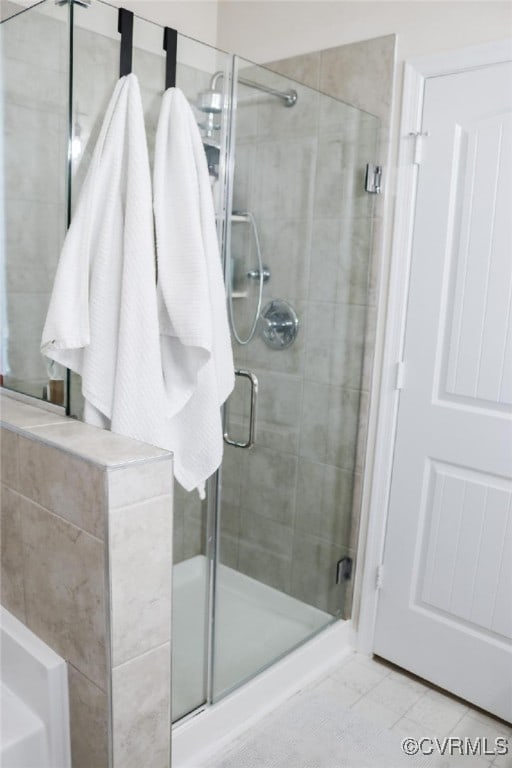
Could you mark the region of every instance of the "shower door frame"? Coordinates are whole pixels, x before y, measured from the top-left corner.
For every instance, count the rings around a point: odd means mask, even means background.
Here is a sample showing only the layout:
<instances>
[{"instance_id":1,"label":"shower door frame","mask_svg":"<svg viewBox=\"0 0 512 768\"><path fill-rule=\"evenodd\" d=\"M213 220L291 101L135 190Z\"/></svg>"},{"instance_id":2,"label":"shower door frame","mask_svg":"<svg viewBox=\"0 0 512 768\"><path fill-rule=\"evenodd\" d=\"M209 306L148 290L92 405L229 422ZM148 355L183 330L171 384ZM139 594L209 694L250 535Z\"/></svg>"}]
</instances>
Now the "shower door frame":
<instances>
[{"instance_id":1,"label":"shower door frame","mask_svg":"<svg viewBox=\"0 0 512 768\"><path fill-rule=\"evenodd\" d=\"M221 247L221 259L225 286L229 276L230 264L229 257L231 245L231 215L233 200L233 190L236 142L236 120L238 89L238 56L231 54L230 66L225 67L223 89L223 121L224 128L221 144L219 171L219 198L222 202L222 208L218 213L218 236ZM207 496L206 511L206 554L208 571L207 582L207 633L205 647L205 703L184 717L186 717L212 705L214 698L217 586L217 578L220 556L222 481L222 463L213 476L208 479L206 487ZM227 408L225 403L222 407L222 430L224 435L226 429Z\"/></svg>"}]
</instances>

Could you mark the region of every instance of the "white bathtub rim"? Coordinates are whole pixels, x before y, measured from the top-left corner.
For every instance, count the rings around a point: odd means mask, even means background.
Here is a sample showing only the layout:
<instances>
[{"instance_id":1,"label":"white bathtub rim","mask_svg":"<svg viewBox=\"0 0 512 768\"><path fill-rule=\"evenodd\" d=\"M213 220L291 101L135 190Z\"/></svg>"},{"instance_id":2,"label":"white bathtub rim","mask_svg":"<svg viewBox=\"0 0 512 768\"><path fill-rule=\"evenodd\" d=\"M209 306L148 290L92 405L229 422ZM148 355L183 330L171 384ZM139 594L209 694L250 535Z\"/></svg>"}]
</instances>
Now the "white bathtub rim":
<instances>
[{"instance_id":1,"label":"white bathtub rim","mask_svg":"<svg viewBox=\"0 0 512 768\"><path fill-rule=\"evenodd\" d=\"M0 606L0 627L1 647L0 674L2 683L43 721L48 737L49 764L54 768L71 768L68 679L66 662L24 624L16 618L2 606Z\"/></svg>"}]
</instances>

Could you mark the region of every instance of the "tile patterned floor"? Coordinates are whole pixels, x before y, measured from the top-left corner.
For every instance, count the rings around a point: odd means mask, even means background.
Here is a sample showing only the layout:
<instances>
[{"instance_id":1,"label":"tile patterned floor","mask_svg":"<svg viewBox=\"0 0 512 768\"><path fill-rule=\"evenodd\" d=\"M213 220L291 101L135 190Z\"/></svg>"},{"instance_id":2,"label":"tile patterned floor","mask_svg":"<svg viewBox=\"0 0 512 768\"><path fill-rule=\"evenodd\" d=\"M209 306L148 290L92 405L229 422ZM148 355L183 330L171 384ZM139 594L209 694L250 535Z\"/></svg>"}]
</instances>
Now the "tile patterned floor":
<instances>
[{"instance_id":1,"label":"tile patterned floor","mask_svg":"<svg viewBox=\"0 0 512 768\"><path fill-rule=\"evenodd\" d=\"M402 738L442 738L450 736L464 738L487 737L487 744L493 746L496 737L508 738L509 754L500 756L446 756L433 755L424 764L436 768L512 768L512 728L456 699L433 688L379 661L354 653L327 676L301 691L295 698L318 700L318 694L326 696L344 711L354 712L376 728L375 733L397 734ZM273 765L272 732L271 725L282 708L289 706L289 701L207 761L209 768L221 768L234 765L238 768L256 764L262 768ZM312 709L310 744L312 748L308 757L308 738L301 732L303 747L299 764L295 759L290 768L353 768L341 758L337 765L331 765L332 757L327 762L318 757L317 730ZM268 748L268 761L260 755L257 762L247 761L247 743L256 738Z\"/></svg>"}]
</instances>

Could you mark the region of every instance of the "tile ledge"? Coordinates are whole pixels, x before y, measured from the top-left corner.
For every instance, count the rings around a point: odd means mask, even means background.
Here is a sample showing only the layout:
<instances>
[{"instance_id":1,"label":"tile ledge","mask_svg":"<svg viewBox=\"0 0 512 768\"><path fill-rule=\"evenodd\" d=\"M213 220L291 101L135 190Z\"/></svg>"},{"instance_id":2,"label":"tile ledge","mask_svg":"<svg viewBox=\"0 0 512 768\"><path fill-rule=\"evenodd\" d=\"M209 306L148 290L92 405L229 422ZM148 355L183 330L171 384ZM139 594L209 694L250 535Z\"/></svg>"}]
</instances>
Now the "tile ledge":
<instances>
[{"instance_id":1,"label":"tile ledge","mask_svg":"<svg viewBox=\"0 0 512 768\"><path fill-rule=\"evenodd\" d=\"M10 418L0 418L0 426L25 438L57 449L103 469L112 470L144 464L157 461L168 461L172 459L172 452L86 424L70 417L56 416L53 420L50 412L6 396L1 392L0 402L15 403L15 412ZM42 422L29 423L37 418L36 410L41 410L41 414L48 413L48 422L41 416ZM79 443L88 439L93 443L89 448L83 448ZM29 424L23 424L23 420L28 420ZM27 418L23 418L24 411ZM113 458L108 458L109 453Z\"/></svg>"},{"instance_id":2,"label":"tile ledge","mask_svg":"<svg viewBox=\"0 0 512 768\"><path fill-rule=\"evenodd\" d=\"M65 453L75 456L86 462L106 470L114 470L161 461L169 461L173 456L172 452L152 446L115 433L86 425L79 421L71 420L69 424L52 424L41 427L36 427L25 429L16 429L22 436L50 446ZM118 438L139 446L146 446L148 450L148 455L128 457L121 459L103 460L67 444L47 434L47 430L57 427L61 428L82 425L97 430L105 435L105 440L109 440L109 436L114 435Z\"/></svg>"},{"instance_id":3,"label":"tile ledge","mask_svg":"<svg viewBox=\"0 0 512 768\"><path fill-rule=\"evenodd\" d=\"M4 385L0 385L0 401L5 397L10 401L14 401L48 413L52 413L62 418L65 414L65 410L64 406L60 406L55 404L7 387Z\"/></svg>"},{"instance_id":4,"label":"tile ledge","mask_svg":"<svg viewBox=\"0 0 512 768\"><path fill-rule=\"evenodd\" d=\"M32 398L17 396L4 389L0 389L0 407L1 411L0 420L0 424L6 428L15 427L22 429L32 427L66 423L67 418L64 414L63 409L49 404L43 404ZM9 412L4 415L4 410Z\"/></svg>"}]
</instances>

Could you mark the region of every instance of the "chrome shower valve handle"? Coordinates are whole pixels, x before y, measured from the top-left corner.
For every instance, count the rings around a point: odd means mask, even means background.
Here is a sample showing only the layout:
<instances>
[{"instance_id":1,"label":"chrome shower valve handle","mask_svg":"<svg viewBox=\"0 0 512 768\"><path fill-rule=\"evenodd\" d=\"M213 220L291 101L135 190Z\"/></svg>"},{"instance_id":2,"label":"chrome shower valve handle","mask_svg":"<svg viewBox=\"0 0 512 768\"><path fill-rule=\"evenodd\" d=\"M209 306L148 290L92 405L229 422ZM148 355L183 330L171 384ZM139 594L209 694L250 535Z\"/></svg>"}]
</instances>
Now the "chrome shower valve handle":
<instances>
[{"instance_id":1,"label":"chrome shower valve handle","mask_svg":"<svg viewBox=\"0 0 512 768\"><path fill-rule=\"evenodd\" d=\"M260 332L263 339L266 344L273 349L278 350L284 350L293 344L298 334L299 328L299 319L293 307L286 301L280 299L276 299L269 302L264 308L260 317Z\"/></svg>"}]
</instances>

